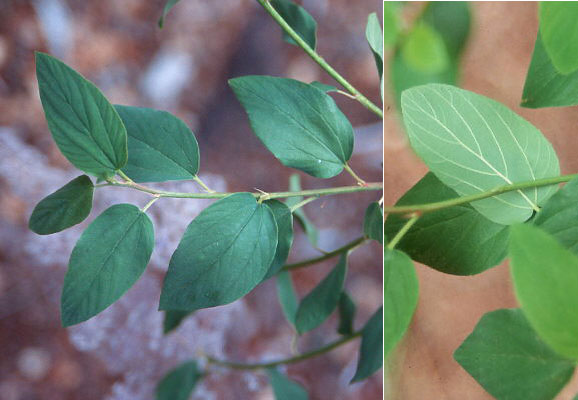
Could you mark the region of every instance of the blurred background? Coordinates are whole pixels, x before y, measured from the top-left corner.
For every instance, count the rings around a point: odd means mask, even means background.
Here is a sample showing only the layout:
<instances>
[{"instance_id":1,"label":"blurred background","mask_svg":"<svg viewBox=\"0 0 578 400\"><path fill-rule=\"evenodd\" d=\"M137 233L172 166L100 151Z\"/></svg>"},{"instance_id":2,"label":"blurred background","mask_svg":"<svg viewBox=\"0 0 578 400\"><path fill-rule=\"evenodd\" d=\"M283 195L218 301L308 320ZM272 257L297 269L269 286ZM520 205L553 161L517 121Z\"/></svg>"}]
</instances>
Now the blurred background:
<instances>
[{"instance_id":1,"label":"blurred background","mask_svg":"<svg viewBox=\"0 0 578 400\"><path fill-rule=\"evenodd\" d=\"M38 96L33 51L45 51L63 60L101 88L111 102L167 110L182 118L195 132L201 151L200 178L217 191L286 191L291 170L282 166L251 133L245 114L227 86L228 78L250 74L265 74L334 83L297 48L282 41L279 28L254 0L182 0L169 14L161 31L156 24L165 2L136 0L85 2L70 0L0 0L0 247L0 400L65 400L70 399L151 400L156 383L170 368L203 352L221 358L252 362L288 356L294 333L282 316L273 280L264 283L245 298L230 305L197 312L167 337L162 335L162 313L156 311L162 280L170 257L188 223L207 205L208 201L165 199L149 210L155 226L156 245L149 268L135 286L114 305L91 320L66 330L59 326L59 298L69 254L81 232L94 217L112 204L127 202L143 206L148 198L129 190L106 188L96 190L94 211L85 223L52 236L38 236L27 230L27 220L36 202L80 174L61 156L48 131ZM381 13L381 1L305 0L301 3L318 21L318 52L373 101L379 105L379 85L374 60L364 35L368 13ZM379 373L362 383L348 385L356 367L358 341L315 359L288 367L288 375L309 389L311 399L381 399L382 381ZM363 213L368 203L380 199L377 192L323 198L303 208L319 230L319 249L332 250L361 235ZM371 243L352 253L346 287L358 307L355 327L361 327L382 301L382 247ZM351 165L367 181L382 180L382 122L356 102L336 94L335 100L356 128L356 143ZM197 387L193 399L272 399L272 393L262 373L217 370ZM293 276L300 297L312 289L328 273L337 259L297 271ZM336 338L336 317L298 341L302 351L318 347ZM298 227L290 262L320 255ZM329 180L314 179L301 174L303 188L354 184L351 177L343 175ZM162 188L183 191L197 190L192 182L168 183ZM400 192L415 178L410 172L399 183Z\"/></svg>"}]
</instances>

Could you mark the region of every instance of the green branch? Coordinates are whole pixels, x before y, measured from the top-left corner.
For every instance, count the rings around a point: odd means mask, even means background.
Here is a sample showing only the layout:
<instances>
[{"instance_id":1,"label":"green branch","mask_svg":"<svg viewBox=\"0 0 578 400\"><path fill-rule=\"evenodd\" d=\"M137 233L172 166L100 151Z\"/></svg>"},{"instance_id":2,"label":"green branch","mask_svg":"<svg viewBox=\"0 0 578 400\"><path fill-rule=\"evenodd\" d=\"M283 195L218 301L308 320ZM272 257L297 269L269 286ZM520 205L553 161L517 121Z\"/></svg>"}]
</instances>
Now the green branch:
<instances>
[{"instance_id":1,"label":"green branch","mask_svg":"<svg viewBox=\"0 0 578 400\"><path fill-rule=\"evenodd\" d=\"M295 263L291 264L287 264L283 266L282 270L290 270L297 269L324 261L333 258L362 244L367 240L365 237L360 237L352 241L337 249L327 253L321 256L305 260Z\"/></svg>"},{"instance_id":2,"label":"green branch","mask_svg":"<svg viewBox=\"0 0 578 400\"><path fill-rule=\"evenodd\" d=\"M208 363L211 364L238 370L251 370L271 368L281 365L296 363L308 359L328 352L360 336L362 331L357 331L350 335L345 336L338 340L317 349L304 353L300 355L288 358L270 362L258 363L241 363L217 359L210 356L207 356Z\"/></svg>"},{"instance_id":3,"label":"green branch","mask_svg":"<svg viewBox=\"0 0 578 400\"><path fill-rule=\"evenodd\" d=\"M350 93L354 96L354 98L368 109L383 119L383 113L381 109L368 99L325 61L321 56L304 41L301 37L282 17L267 0L257 0L261 5L281 27L313 60L333 78L345 88Z\"/></svg>"},{"instance_id":4,"label":"green branch","mask_svg":"<svg viewBox=\"0 0 578 400\"><path fill-rule=\"evenodd\" d=\"M442 201L430 203L413 205L397 206L384 207L382 212L392 214L425 213L463 204L469 203L487 198L496 196L504 193L526 189L548 186L566 182L578 177L578 174L571 174L551 178L547 178L536 180L500 186L487 191L475 194Z\"/></svg>"}]
</instances>

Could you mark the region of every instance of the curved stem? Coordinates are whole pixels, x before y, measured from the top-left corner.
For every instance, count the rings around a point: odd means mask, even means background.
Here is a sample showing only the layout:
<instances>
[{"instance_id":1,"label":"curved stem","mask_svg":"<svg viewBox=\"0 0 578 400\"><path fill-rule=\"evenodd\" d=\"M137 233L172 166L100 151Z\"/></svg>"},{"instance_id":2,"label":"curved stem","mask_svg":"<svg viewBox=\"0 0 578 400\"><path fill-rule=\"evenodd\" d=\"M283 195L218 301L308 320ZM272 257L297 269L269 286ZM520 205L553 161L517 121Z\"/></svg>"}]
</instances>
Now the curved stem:
<instances>
[{"instance_id":1,"label":"curved stem","mask_svg":"<svg viewBox=\"0 0 578 400\"><path fill-rule=\"evenodd\" d=\"M355 99L368 109L383 119L383 113L381 109L368 99L334 69L313 49L302 39L274 8L267 0L257 0L261 5L281 27L312 59L332 77L338 82L350 93L355 97Z\"/></svg>"},{"instance_id":2,"label":"curved stem","mask_svg":"<svg viewBox=\"0 0 578 400\"><path fill-rule=\"evenodd\" d=\"M291 207L290 208L291 213L293 213L298 209L311 202L319 198L317 197L319 196L311 196L313 197L309 197L296 204Z\"/></svg>"},{"instance_id":3,"label":"curved stem","mask_svg":"<svg viewBox=\"0 0 578 400\"><path fill-rule=\"evenodd\" d=\"M305 260L295 263L291 264L287 264L283 266L281 270L289 270L298 269L309 265L318 263L337 256L346 251L348 251L364 243L367 239L362 236L352 241L337 249L327 253L321 256Z\"/></svg>"},{"instance_id":4,"label":"curved stem","mask_svg":"<svg viewBox=\"0 0 578 400\"><path fill-rule=\"evenodd\" d=\"M209 364L212 364L233 369L244 370L250 370L272 368L280 365L296 363L328 352L360 336L361 334L361 330L351 334L317 349L292 357L270 362L258 363L243 363L217 359L210 356L207 357Z\"/></svg>"},{"instance_id":5,"label":"curved stem","mask_svg":"<svg viewBox=\"0 0 578 400\"><path fill-rule=\"evenodd\" d=\"M193 178L193 180L203 188L206 192L211 193L215 193L215 191L209 188L198 176L199 175L195 175Z\"/></svg>"},{"instance_id":6,"label":"curved stem","mask_svg":"<svg viewBox=\"0 0 578 400\"><path fill-rule=\"evenodd\" d=\"M365 181L356 174L350 166L346 163L344 167L345 170L356 180L359 185L365 185L366 183Z\"/></svg>"},{"instance_id":7,"label":"curved stem","mask_svg":"<svg viewBox=\"0 0 578 400\"><path fill-rule=\"evenodd\" d=\"M499 195L504 193L526 189L549 186L570 181L574 178L578 178L578 174L571 174L555 177L523 182L500 186L485 192L475 194L442 201L430 203L413 205L383 207L383 213L392 213L403 214L416 212L421 214L463 204L471 203L471 202Z\"/></svg>"},{"instance_id":8,"label":"curved stem","mask_svg":"<svg viewBox=\"0 0 578 400\"><path fill-rule=\"evenodd\" d=\"M399 242L416 222L419 218L419 214L414 214L404 225L398 232L390 242L388 243L387 248L391 250L395 248L395 247Z\"/></svg>"}]
</instances>

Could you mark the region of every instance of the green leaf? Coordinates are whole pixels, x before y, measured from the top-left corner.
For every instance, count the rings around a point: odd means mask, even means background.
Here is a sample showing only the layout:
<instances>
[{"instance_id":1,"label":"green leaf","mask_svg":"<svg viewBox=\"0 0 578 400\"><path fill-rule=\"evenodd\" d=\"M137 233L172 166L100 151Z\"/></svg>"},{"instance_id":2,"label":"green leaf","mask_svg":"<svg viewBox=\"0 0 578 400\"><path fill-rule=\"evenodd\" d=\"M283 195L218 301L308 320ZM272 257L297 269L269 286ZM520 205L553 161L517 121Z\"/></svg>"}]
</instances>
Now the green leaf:
<instances>
[{"instance_id":1,"label":"green leaf","mask_svg":"<svg viewBox=\"0 0 578 400\"><path fill-rule=\"evenodd\" d=\"M332 85L328 85L318 81L314 81L310 83L310 85L327 93L333 92L337 92L338 90L338 88Z\"/></svg>"},{"instance_id":2,"label":"green leaf","mask_svg":"<svg viewBox=\"0 0 578 400\"><path fill-rule=\"evenodd\" d=\"M383 38L384 38L380 24L376 13L371 13L368 17L365 34L366 35L366 39L374 56L379 76L380 78L383 74Z\"/></svg>"},{"instance_id":3,"label":"green leaf","mask_svg":"<svg viewBox=\"0 0 578 400\"><path fill-rule=\"evenodd\" d=\"M166 334L177 328L186 317L193 313L192 311L178 310L168 310L164 312L163 329L163 333Z\"/></svg>"},{"instance_id":4,"label":"green leaf","mask_svg":"<svg viewBox=\"0 0 578 400\"><path fill-rule=\"evenodd\" d=\"M165 375L156 388L155 399L158 400L188 400L190 397L196 385L203 375L202 371L197 366L196 361L190 361L180 365Z\"/></svg>"},{"instance_id":5,"label":"green leaf","mask_svg":"<svg viewBox=\"0 0 578 400\"><path fill-rule=\"evenodd\" d=\"M32 213L29 222L29 229L38 234L45 235L62 231L83 221L89 215L92 208L92 204L94 188L92 182L85 174L74 179L61 188L46 197L37 204Z\"/></svg>"},{"instance_id":6,"label":"green leaf","mask_svg":"<svg viewBox=\"0 0 578 400\"><path fill-rule=\"evenodd\" d=\"M403 42L401 51L405 61L410 67L424 74L432 74L439 73L445 70L449 63L449 57L443 40L440 34L433 28L425 23L421 22L416 25L409 34L405 41Z\"/></svg>"},{"instance_id":7,"label":"green leaf","mask_svg":"<svg viewBox=\"0 0 578 400\"><path fill-rule=\"evenodd\" d=\"M63 155L75 166L86 173L100 177L110 177L127 163L127 137L126 130L118 114L98 88L64 63L46 54L36 52L36 71L41 99L47 122L53 138Z\"/></svg>"},{"instance_id":8,"label":"green leaf","mask_svg":"<svg viewBox=\"0 0 578 400\"><path fill-rule=\"evenodd\" d=\"M555 238L538 228L530 225L516 225L511 228L510 249L510 266L516 295L524 313L535 330L548 345L562 356L578 359L578 257L563 247Z\"/></svg>"},{"instance_id":9,"label":"green leaf","mask_svg":"<svg viewBox=\"0 0 578 400\"><path fill-rule=\"evenodd\" d=\"M540 211L533 220L534 224L553 236L561 244L566 248L578 256L578 226L575 221L578 221L578 208L576 202L578 195L578 179L573 179L551 197L544 205Z\"/></svg>"},{"instance_id":10,"label":"green leaf","mask_svg":"<svg viewBox=\"0 0 578 400\"><path fill-rule=\"evenodd\" d=\"M154 247L154 231L152 223L148 216L137 207L129 204L118 204L107 209L94 220L82 234L72 251L62 293L61 304L61 315L63 327L70 326L87 320L105 309L117 300L135 283L145 270Z\"/></svg>"},{"instance_id":11,"label":"green leaf","mask_svg":"<svg viewBox=\"0 0 578 400\"><path fill-rule=\"evenodd\" d=\"M291 380L285 375L274 368L267 368L267 374L275 396L275 400L308 400L309 398L307 391L299 384Z\"/></svg>"},{"instance_id":12,"label":"green leaf","mask_svg":"<svg viewBox=\"0 0 578 400\"><path fill-rule=\"evenodd\" d=\"M278 273L285 263L288 257L293 241L293 216L288 206L277 200L268 200L265 203L272 212L277 226L278 235L275 256L264 279L267 279Z\"/></svg>"},{"instance_id":13,"label":"green leaf","mask_svg":"<svg viewBox=\"0 0 578 400\"><path fill-rule=\"evenodd\" d=\"M217 201L202 211L189 225L170 261L169 268L165 278L160 300L160 310L194 310L228 304L245 295L261 282L273 260L277 245L277 228L273 214L267 205L258 203L251 193L237 193Z\"/></svg>"},{"instance_id":14,"label":"green leaf","mask_svg":"<svg viewBox=\"0 0 578 400\"><path fill-rule=\"evenodd\" d=\"M137 182L162 182L172 180L185 180L192 179L197 174L199 167L199 150L197 142L192 132L185 123L168 112L130 106L114 105L126 127L128 136L128 161L123 170L130 178Z\"/></svg>"},{"instance_id":15,"label":"green leaf","mask_svg":"<svg viewBox=\"0 0 578 400\"><path fill-rule=\"evenodd\" d=\"M158 21L158 27L162 29L164 25L164 20L169 12L180 0L167 0L164 7L163 6L163 11L161 16Z\"/></svg>"},{"instance_id":16,"label":"green leaf","mask_svg":"<svg viewBox=\"0 0 578 400\"><path fill-rule=\"evenodd\" d=\"M295 292L290 271L282 271L276 275L276 282L278 298L280 304L284 315L288 322L293 326L295 326L295 318L298 307L298 300Z\"/></svg>"},{"instance_id":17,"label":"green leaf","mask_svg":"<svg viewBox=\"0 0 578 400\"><path fill-rule=\"evenodd\" d=\"M351 156L353 148L353 130L351 125L330 96L318 89L305 83L290 79L265 76L246 76L230 80L229 83L248 115L253 130L266 147L286 166L298 169L318 178L330 178L340 173Z\"/></svg>"},{"instance_id":18,"label":"green leaf","mask_svg":"<svg viewBox=\"0 0 578 400\"><path fill-rule=\"evenodd\" d=\"M402 338L408 328L417 305L419 289L417 275L412 260L405 254L397 250L384 249L384 304L383 306L385 319L384 324L385 329L384 336L384 358L386 359L397 344Z\"/></svg>"},{"instance_id":19,"label":"green leaf","mask_svg":"<svg viewBox=\"0 0 578 400\"><path fill-rule=\"evenodd\" d=\"M507 251L509 230L507 226L498 224L487 219L467 204L463 204L423 214L395 247L407 254L414 260L429 266L441 272L457 275L474 275L499 264L505 258ZM459 194L446 186L430 171L397 202L396 206L423 204L457 198ZM407 221L402 215L390 214L386 221L384 229L387 237L393 237Z\"/></svg>"},{"instance_id":20,"label":"green leaf","mask_svg":"<svg viewBox=\"0 0 578 400\"><path fill-rule=\"evenodd\" d=\"M481 318L474 330L454 353L455 360L494 397L498 400L552 400L574 373L574 362L560 357L541 341L519 309L503 309L487 313Z\"/></svg>"},{"instance_id":21,"label":"green leaf","mask_svg":"<svg viewBox=\"0 0 578 400\"><path fill-rule=\"evenodd\" d=\"M291 27L312 49L316 49L316 36L317 24L313 17L302 7L288 0L271 0L270 3L273 7ZM283 30L283 39L288 43L295 45L298 44Z\"/></svg>"},{"instance_id":22,"label":"green leaf","mask_svg":"<svg viewBox=\"0 0 578 400\"><path fill-rule=\"evenodd\" d=\"M383 307L380 307L373 315L366 324L362 330L361 344L359 354L359 358L356 372L351 383L360 381L366 379L382 367L383 363L383 348L384 340L383 331L384 325L383 314Z\"/></svg>"},{"instance_id":23,"label":"green leaf","mask_svg":"<svg viewBox=\"0 0 578 400\"><path fill-rule=\"evenodd\" d=\"M529 108L555 107L562 106L570 106L578 104L578 91L575 89L578 85L578 71L565 75L561 74L554 66L546 52L539 33L536 40L532 59L528 71L523 92L521 106Z\"/></svg>"},{"instance_id":24,"label":"green leaf","mask_svg":"<svg viewBox=\"0 0 578 400\"><path fill-rule=\"evenodd\" d=\"M300 335L317 327L326 320L337 307L340 299L347 271L347 255L342 255L338 263L334 268L300 303L295 316L295 327Z\"/></svg>"},{"instance_id":25,"label":"green leaf","mask_svg":"<svg viewBox=\"0 0 578 400\"><path fill-rule=\"evenodd\" d=\"M539 5L540 33L546 50L554 66L563 74L568 74L578 70L578 27L576 24L578 20L578 3L573 2L551 1L541 1Z\"/></svg>"},{"instance_id":26,"label":"green leaf","mask_svg":"<svg viewBox=\"0 0 578 400\"><path fill-rule=\"evenodd\" d=\"M337 329L337 332L342 335L351 335L354 331L354 321L356 310L356 306L352 299L344 290L341 294L338 305L339 317L339 325Z\"/></svg>"},{"instance_id":27,"label":"green leaf","mask_svg":"<svg viewBox=\"0 0 578 400\"><path fill-rule=\"evenodd\" d=\"M316 248L318 244L319 232L315 226L306 215L303 208L298 208L292 214L305 233L310 243ZM289 179L289 190L294 192L303 190L302 189L300 181L300 176L297 174L292 174ZM303 197L299 196L287 198L285 203L290 208L303 200Z\"/></svg>"},{"instance_id":28,"label":"green leaf","mask_svg":"<svg viewBox=\"0 0 578 400\"><path fill-rule=\"evenodd\" d=\"M549 177L558 176L560 172L558 159L551 145L538 129L503 105L486 97L448 85L431 84L406 90L401 97L404 120L413 149L441 181L462 196L477 194L493 189L498 186ZM527 220L556 190L554 186L510 192L470 203L476 210L489 219L497 223L506 225Z\"/></svg>"},{"instance_id":29,"label":"green leaf","mask_svg":"<svg viewBox=\"0 0 578 400\"><path fill-rule=\"evenodd\" d=\"M364 235L369 238L377 241L383 245L383 212L378 202L372 202L368 207L365 213L363 227Z\"/></svg>"},{"instance_id":30,"label":"green leaf","mask_svg":"<svg viewBox=\"0 0 578 400\"><path fill-rule=\"evenodd\" d=\"M400 30L398 13L398 9L397 5L392 2L383 2L383 46L390 47L394 45L397 41Z\"/></svg>"}]
</instances>

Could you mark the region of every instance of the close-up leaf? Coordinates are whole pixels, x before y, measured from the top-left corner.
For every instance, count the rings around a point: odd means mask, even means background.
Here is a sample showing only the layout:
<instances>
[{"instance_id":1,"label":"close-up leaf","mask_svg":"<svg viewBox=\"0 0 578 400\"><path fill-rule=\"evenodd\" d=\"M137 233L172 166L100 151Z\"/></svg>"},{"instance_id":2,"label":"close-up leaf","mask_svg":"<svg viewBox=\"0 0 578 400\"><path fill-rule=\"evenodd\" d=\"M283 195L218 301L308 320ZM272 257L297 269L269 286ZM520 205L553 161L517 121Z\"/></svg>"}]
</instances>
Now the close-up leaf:
<instances>
[{"instance_id":1,"label":"close-up leaf","mask_svg":"<svg viewBox=\"0 0 578 400\"><path fill-rule=\"evenodd\" d=\"M265 202L273 214L274 218L276 222L278 235L277 240L277 247L275 252L275 256L264 279L267 279L279 272L287 260L293 241L293 216L289 207L285 204L277 200L269 200Z\"/></svg>"},{"instance_id":2,"label":"close-up leaf","mask_svg":"<svg viewBox=\"0 0 578 400\"><path fill-rule=\"evenodd\" d=\"M474 195L503 185L557 176L560 172L558 159L552 146L537 128L502 104L483 96L448 85L431 84L407 89L402 96L403 117L412 148L438 178L461 196ZM487 218L497 223L507 225L527 220L557 189L551 186L509 192L470 203L474 208Z\"/></svg>"},{"instance_id":3,"label":"close-up leaf","mask_svg":"<svg viewBox=\"0 0 578 400\"><path fill-rule=\"evenodd\" d=\"M368 207L365 212L363 227L363 231L365 236L370 239L377 241L383 245L383 236L384 232L383 230L384 226L383 221L383 212L378 202L372 202Z\"/></svg>"},{"instance_id":4,"label":"close-up leaf","mask_svg":"<svg viewBox=\"0 0 578 400\"><path fill-rule=\"evenodd\" d=\"M184 319L192 313L191 311L179 310L168 310L164 312L163 327L163 333L166 334L176 329L181 323Z\"/></svg>"},{"instance_id":5,"label":"close-up leaf","mask_svg":"<svg viewBox=\"0 0 578 400\"><path fill-rule=\"evenodd\" d=\"M384 38L380 23L376 13L371 13L368 17L365 34L366 35L366 39L373 54L376 64L378 72L378 76L382 78L383 72L383 38Z\"/></svg>"},{"instance_id":6,"label":"close-up leaf","mask_svg":"<svg viewBox=\"0 0 578 400\"><path fill-rule=\"evenodd\" d=\"M65 277L61 300L61 317L63 326L70 326L87 320L107 308L122 296L138 279L144 271L148 263L154 247L154 231L152 223L148 216L137 207L129 204L118 204L107 209L95 219L81 235L72 252L67 273Z\"/></svg>"},{"instance_id":7,"label":"close-up leaf","mask_svg":"<svg viewBox=\"0 0 578 400\"><path fill-rule=\"evenodd\" d=\"M384 322L384 329L383 336L384 350L383 355L386 360L392 351L403 337L409 326L415 310L417 306L419 289L417 275L412 260L402 251L385 249L384 256L384 302L383 306Z\"/></svg>"},{"instance_id":8,"label":"close-up leaf","mask_svg":"<svg viewBox=\"0 0 578 400\"><path fill-rule=\"evenodd\" d=\"M317 81L313 81L309 84L327 93L333 92L337 92L338 90L338 88L332 85L325 84L321 82Z\"/></svg>"},{"instance_id":9,"label":"close-up leaf","mask_svg":"<svg viewBox=\"0 0 578 400\"><path fill-rule=\"evenodd\" d=\"M387 48L392 47L397 41L400 30L400 24L398 12L398 5L391 2L383 2L383 46Z\"/></svg>"},{"instance_id":10,"label":"close-up leaf","mask_svg":"<svg viewBox=\"0 0 578 400\"><path fill-rule=\"evenodd\" d=\"M578 361L578 257L561 245L554 237L535 226L522 224L511 227L509 255L510 255L510 265L516 296L527 319L544 342L559 354Z\"/></svg>"},{"instance_id":11,"label":"close-up leaf","mask_svg":"<svg viewBox=\"0 0 578 400\"><path fill-rule=\"evenodd\" d=\"M442 37L435 29L428 24L422 22L415 26L404 41L402 45L401 53L404 60L408 66L417 71L426 74L434 74L439 73L445 70L450 62L446 47Z\"/></svg>"},{"instance_id":12,"label":"close-up leaf","mask_svg":"<svg viewBox=\"0 0 578 400\"><path fill-rule=\"evenodd\" d=\"M164 21L169 12L180 0L166 0L166 2L163 8L162 14L158 21L158 24L159 28L163 28L164 24Z\"/></svg>"},{"instance_id":13,"label":"close-up leaf","mask_svg":"<svg viewBox=\"0 0 578 400\"><path fill-rule=\"evenodd\" d=\"M138 107L115 105L117 111L123 121L127 131L128 139L128 160L126 166L121 170L133 180L137 182L160 182L172 180L185 180L192 179L197 174L199 167L199 149L195 136L185 123L168 112Z\"/></svg>"},{"instance_id":14,"label":"close-up leaf","mask_svg":"<svg viewBox=\"0 0 578 400\"><path fill-rule=\"evenodd\" d=\"M307 391L301 385L294 381L289 379L287 376L280 372L275 368L267 368L267 375L274 392L275 400L308 400L309 398Z\"/></svg>"},{"instance_id":15,"label":"close-up leaf","mask_svg":"<svg viewBox=\"0 0 578 400\"><path fill-rule=\"evenodd\" d=\"M294 287L290 271L282 271L276 275L276 286L278 299L283 313L287 321L293 326L295 326L295 318L299 304L297 296Z\"/></svg>"},{"instance_id":16,"label":"close-up leaf","mask_svg":"<svg viewBox=\"0 0 578 400\"><path fill-rule=\"evenodd\" d=\"M508 227L488 220L467 203L423 214L404 236L396 247L406 253L414 260L445 273L457 275L474 275L499 264L506 257L508 242ZM403 206L436 202L457 198L459 194L446 186L430 171L416 184L397 201L396 206ZM384 229L387 237L393 237L408 220L399 214L390 214L386 220Z\"/></svg>"},{"instance_id":17,"label":"close-up leaf","mask_svg":"<svg viewBox=\"0 0 578 400\"><path fill-rule=\"evenodd\" d=\"M308 294L302 299L297 310L295 318L295 325L298 333L302 334L315 328L325 321L338 306L347 271L347 255L342 255L337 264L329 274Z\"/></svg>"},{"instance_id":18,"label":"close-up leaf","mask_svg":"<svg viewBox=\"0 0 578 400\"><path fill-rule=\"evenodd\" d=\"M383 366L384 354L384 340L384 321L387 325L388 320L383 320L384 310L381 306L370 318L362 330L361 343L359 353L359 358L355 374L351 382L357 382L365 379L373 374Z\"/></svg>"},{"instance_id":19,"label":"close-up leaf","mask_svg":"<svg viewBox=\"0 0 578 400\"><path fill-rule=\"evenodd\" d=\"M74 179L53 193L46 197L37 204L32 213L29 222L29 229L38 234L45 235L62 231L83 221L90 213L92 206L94 186L88 176L83 175Z\"/></svg>"},{"instance_id":20,"label":"close-up leaf","mask_svg":"<svg viewBox=\"0 0 578 400\"><path fill-rule=\"evenodd\" d=\"M578 3L571 1L541 1L539 5L540 34L546 51L557 70L564 74L570 74L578 69L578 29L577 25L578 17Z\"/></svg>"},{"instance_id":21,"label":"close-up leaf","mask_svg":"<svg viewBox=\"0 0 578 400\"><path fill-rule=\"evenodd\" d=\"M280 161L283 165L297 169L319 178L329 178L339 174L351 156L353 149L353 130L351 124L337 106L332 98L320 89L296 80L266 76L245 76L239 78L231 79L229 83L248 115L253 131L261 141Z\"/></svg>"},{"instance_id":22,"label":"close-up leaf","mask_svg":"<svg viewBox=\"0 0 578 400\"><path fill-rule=\"evenodd\" d=\"M487 313L481 318L474 330L454 353L455 360L494 397L498 400L552 400L571 377L575 368L575 362L561 357L551 350L539 337L532 328L521 310L517 309L503 309Z\"/></svg>"},{"instance_id":23,"label":"close-up leaf","mask_svg":"<svg viewBox=\"0 0 578 400\"><path fill-rule=\"evenodd\" d=\"M302 7L289 0L270 0L270 2L273 7L283 18L287 23L307 44L312 49L316 49L316 38L317 24L314 18ZM283 32L283 39L288 43L295 45L297 45L294 39L289 36L284 30Z\"/></svg>"},{"instance_id":24,"label":"close-up leaf","mask_svg":"<svg viewBox=\"0 0 578 400\"><path fill-rule=\"evenodd\" d=\"M182 364L167 373L162 379L157 386L155 396L155 400L188 400L190 397L198 381L202 378L203 374L195 361L189 361Z\"/></svg>"},{"instance_id":25,"label":"close-up leaf","mask_svg":"<svg viewBox=\"0 0 578 400\"><path fill-rule=\"evenodd\" d=\"M340 297L338 305L339 319L339 324L337 330L338 333L342 335L351 335L354 331L354 322L356 310L356 305L346 291L343 291Z\"/></svg>"},{"instance_id":26,"label":"close-up leaf","mask_svg":"<svg viewBox=\"0 0 578 400\"><path fill-rule=\"evenodd\" d=\"M127 137L126 130L117 112L97 87L64 63L47 54L36 52L36 71L42 104L48 125L54 140L62 153L75 167L89 174L99 177L111 177L127 163Z\"/></svg>"},{"instance_id":27,"label":"close-up leaf","mask_svg":"<svg viewBox=\"0 0 578 400\"><path fill-rule=\"evenodd\" d=\"M277 245L277 228L273 214L267 205L258 203L251 193L236 193L217 201L202 211L188 226L176 250L171 258L168 271L165 277L160 300L160 310L194 310L228 304L245 295L261 282L268 270L274 258Z\"/></svg>"}]
</instances>

